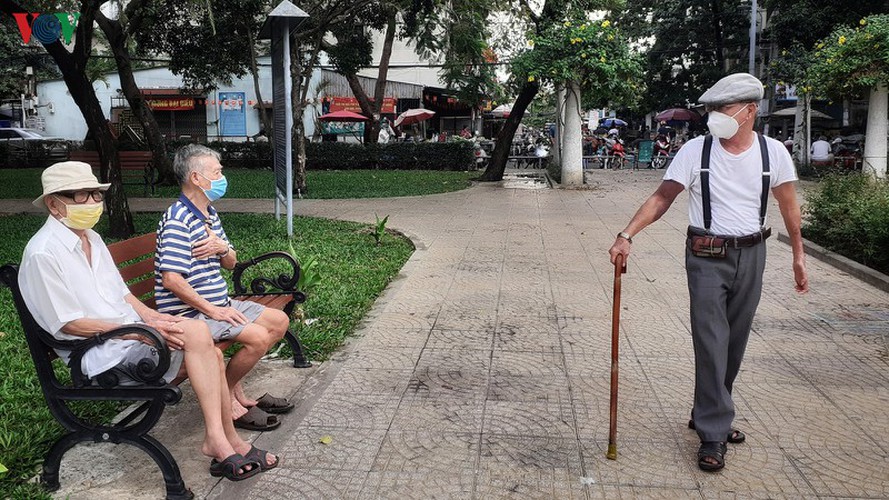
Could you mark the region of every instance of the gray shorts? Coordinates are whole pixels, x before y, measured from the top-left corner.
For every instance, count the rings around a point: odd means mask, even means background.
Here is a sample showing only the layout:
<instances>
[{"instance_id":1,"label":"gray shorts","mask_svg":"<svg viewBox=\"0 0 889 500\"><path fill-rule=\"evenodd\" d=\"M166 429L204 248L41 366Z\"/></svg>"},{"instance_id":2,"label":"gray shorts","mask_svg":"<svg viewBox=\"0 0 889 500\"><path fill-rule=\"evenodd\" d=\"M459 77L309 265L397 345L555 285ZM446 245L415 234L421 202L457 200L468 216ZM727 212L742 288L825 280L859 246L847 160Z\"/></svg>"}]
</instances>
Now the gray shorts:
<instances>
[{"instance_id":1,"label":"gray shorts","mask_svg":"<svg viewBox=\"0 0 889 500\"><path fill-rule=\"evenodd\" d=\"M211 335L216 342L220 342L234 338L241 333L245 325L241 326L235 326L226 321L217 321L209 318L202 313L200 313L192 319L198 319L206 322L210 330ZM265 306L254 302L234 300L234 298L229 305L242 313L248 320L248 324L256 321L265 309Z\"/></svg>"},{"instance_id":2,"label":"gray shorts","mask_svg":"<svg viewBox=\"0 0 889 500\"><path fill-rule=\"evenodd\" d=\"M142 385L138 378L137 366L138 362L146 358L153 359L157 365L159 362L159 356L156 347L140 342L127 350L123 360L116 366L113 369L118 376L119 384L123 386ZM169 384L178 374L184 359L184 352L181 350L170 350L170 367L162 378Z\"/></svg>"}]
</instances>

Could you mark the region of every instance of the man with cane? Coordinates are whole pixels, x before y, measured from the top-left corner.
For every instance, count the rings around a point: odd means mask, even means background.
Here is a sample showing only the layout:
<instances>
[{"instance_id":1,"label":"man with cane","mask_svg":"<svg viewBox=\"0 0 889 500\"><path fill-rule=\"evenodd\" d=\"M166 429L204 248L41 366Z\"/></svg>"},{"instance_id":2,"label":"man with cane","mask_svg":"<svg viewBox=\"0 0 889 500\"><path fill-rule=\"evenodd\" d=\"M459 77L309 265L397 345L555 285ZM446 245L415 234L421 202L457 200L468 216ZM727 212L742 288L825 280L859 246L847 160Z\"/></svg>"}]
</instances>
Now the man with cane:
<instances>
[{"instance_id":1,"label":"man with cane","mask_svg":"<svg viewBox=\"0 0 889 500\"><path fill-rule=\"evenodd\" d=\"M721 470L725 464L726 442L740 443L746 438L741 431L731 428L735 413L732 398L732 387L743 357L754 315L760 299L766 252L765 240L772 234L765 221L769 191L776 199L791 242L796 292L807 293L808 283L801 233L800 208L795 195L796 174L791 158L781 143L753 131L758 104L763 96L763 84L751 74L738 73L722 78L698 99L707 109L710 135L691 140L677 153L660 186L639 209L625 229L619 233L609 252L613 264L619 256L626 262L634 236L665 213L680 192L689 189L689 224L686 243L686 267L690 300L690 311L695 359L695 395L689 428L696 429L701 442L698 454L698 466L705 471Z\"/></svg>"}]
</instances>

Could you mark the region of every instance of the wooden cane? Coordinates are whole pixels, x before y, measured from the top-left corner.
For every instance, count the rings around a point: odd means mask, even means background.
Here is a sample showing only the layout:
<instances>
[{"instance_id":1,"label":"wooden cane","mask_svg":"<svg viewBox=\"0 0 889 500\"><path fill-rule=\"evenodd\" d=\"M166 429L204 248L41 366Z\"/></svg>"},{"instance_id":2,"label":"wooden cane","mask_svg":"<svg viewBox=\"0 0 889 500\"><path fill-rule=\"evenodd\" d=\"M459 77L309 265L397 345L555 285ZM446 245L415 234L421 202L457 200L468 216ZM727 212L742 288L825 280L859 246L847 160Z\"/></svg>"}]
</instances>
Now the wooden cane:
<instances>
[{"instance_id":1,"label":"wooden cane","mask_svg":"<svg viewBox=\"0 0 889 500\"><path fill-rule=\"evenodd\" d=\"M611 460L617 460L616 438L617 434L617 413L619 370L618 372L619 350L619 330L621 287L621 274L626 273L627 269L623 254L618 254L615 259L612 320L611 361L610 402L610 418L609 441L606 457Z\"/></svg>"}]
</instances>

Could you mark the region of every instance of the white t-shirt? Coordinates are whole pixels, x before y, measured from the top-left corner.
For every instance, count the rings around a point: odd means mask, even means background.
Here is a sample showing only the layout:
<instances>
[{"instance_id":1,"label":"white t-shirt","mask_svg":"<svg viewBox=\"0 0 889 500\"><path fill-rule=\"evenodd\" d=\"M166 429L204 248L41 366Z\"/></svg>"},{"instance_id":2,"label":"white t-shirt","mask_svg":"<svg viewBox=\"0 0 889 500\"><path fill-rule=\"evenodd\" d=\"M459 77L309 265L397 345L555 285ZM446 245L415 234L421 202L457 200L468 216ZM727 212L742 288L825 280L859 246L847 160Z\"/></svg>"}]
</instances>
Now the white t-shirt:
<instances>
[{"instance_id":1,"label":"white t-shirt","mask_svg":"<svg viewBox=\"0 0 889 500\"><path fill-rule=\"evenodd\" d=\"M45 224L31 239L24 250L18 278L24 301L35 320L42 328L61 340L81 340L85 338L64 333L60 329L68 322L83 318L106 321L111 323L124 324L142 322L137 313L124 299L130 292L120 275L106 246L99 235L91 230L86 231L91 247L91 267L87 262L80 238L76 234L50 215ZM129 349L140 342L132 340L112 340L87 351L82 360L81 369L90 378L118 365ZM68 352L58 351L59 356L67 363Z\"/></svg>"},{"instance_id":2,"label":"white t-shirt","mask_svg":"<svg viewBox=\"0 0 889 500\"><path fill-rule=\"evenodd\" d=\"M762 164L759 141L755 138L750 148L738 155L731 154L723 149L719 140L714 138L711 151L709 184L710 188L712 222L710 230L713 234L731 236L743 236L759 231L760 200L762 189ZM704 228L700 172L704 135L691 140L680 149L665 174L664 179L678 182L689 191L689 225L700 228ZM774 188L784 183L797 180L796 172L790 156L783 144L771 138L766 138L770 162L770 187Z\"/></svg>"},{"instance_id":3,"label":"white t-shirt","mask_svg":"<svg viewBox=\"0 0 889 500\"><path fill-rule=\"evenodd\" d=\"M812 160L825 160L829 159L829 155L831 152L831 147L829 142L823 140L819 140L812 143L811 150L812 156Z\"/></svg>"}]
</instances>

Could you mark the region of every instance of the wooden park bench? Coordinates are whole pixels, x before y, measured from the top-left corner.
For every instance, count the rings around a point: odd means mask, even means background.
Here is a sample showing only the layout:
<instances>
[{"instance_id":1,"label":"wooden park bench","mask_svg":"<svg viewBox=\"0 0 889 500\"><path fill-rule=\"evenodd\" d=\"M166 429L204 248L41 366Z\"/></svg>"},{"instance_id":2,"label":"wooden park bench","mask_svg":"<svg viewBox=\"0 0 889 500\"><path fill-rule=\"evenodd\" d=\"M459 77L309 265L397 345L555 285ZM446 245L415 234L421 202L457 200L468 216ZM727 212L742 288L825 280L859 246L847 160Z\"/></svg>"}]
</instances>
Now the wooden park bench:
<instances>
[{"instance_id":1,"label":"wooden park bench","mask_svg":"<svg viewBox=\"0 0 889 500\"><path fill-rule=\"evenodd\" d=\"M152 151L118 151L120 161L122 181L124 185L143 185L144 196L148 196L149 192L154 195L157 175L152 163ZM69 152L69 160L85 162L91 165L97 172L100 167L98 151L90 151L78 150Z\"/></svg>"},{"instance_id":2,"label":"wooden park bench","mask_svg":"<svg viewBox=\"0 0 889 500\"><path fill-rule=\"evenodd\" d=\"M160 418L166 405L176 404L181 398L181 389L162 378L169 368L170 356L165 339L154 329L144 325L128 325L81 340L58 340L39 326L25 305L18 283L18 266L8 264L0 267L0 282L11 289L14 301L44 395L51 414L68 432L55 442L45 457L42 468L41 483L52 492L59 488L59 469L64 453L80 442L97 442L126 443L141 448L157 463L163 475L167 498L172 500L191 499L194 495L185 485L175 459L161 443L148 434ZM233 276L235 298L253 301L291 313L296 304L302 303L307 297L296 289L300 273L299 265L293 257L283 252L272 252L237 264ZM88 350L109 340L129 334L141 335L156 347L159 354L158 365L148 358L137 365L142 369L141 385L121 386L114 368L90 380L81 370L81 360ZM153 272L156 235L152 233L109 245L109 249L132 293L153 308ZM140 404L117 422L112 424L96 423L77 416L68 406L70 401L120 401ZM259 263L281 258L289 270L272 278L260 277L251 280L249 293L241 282L243 273ZM55 349L70 351L69 367L71 380L67 383L57 377L52 363L57 357ZM295 335L289 330L285 337L294 352L294 367L310 366Z\"/></svg>"}]
</instances>

